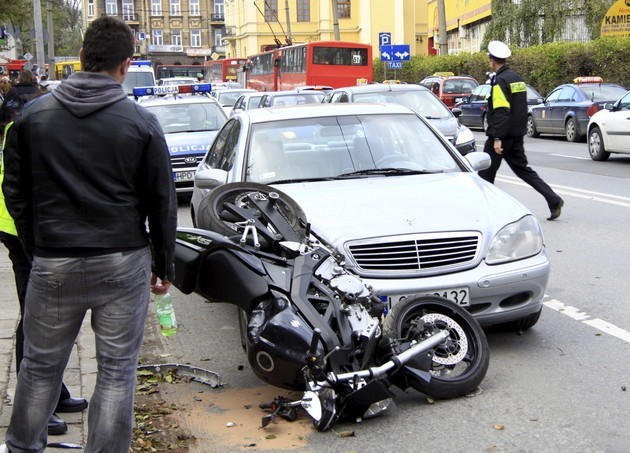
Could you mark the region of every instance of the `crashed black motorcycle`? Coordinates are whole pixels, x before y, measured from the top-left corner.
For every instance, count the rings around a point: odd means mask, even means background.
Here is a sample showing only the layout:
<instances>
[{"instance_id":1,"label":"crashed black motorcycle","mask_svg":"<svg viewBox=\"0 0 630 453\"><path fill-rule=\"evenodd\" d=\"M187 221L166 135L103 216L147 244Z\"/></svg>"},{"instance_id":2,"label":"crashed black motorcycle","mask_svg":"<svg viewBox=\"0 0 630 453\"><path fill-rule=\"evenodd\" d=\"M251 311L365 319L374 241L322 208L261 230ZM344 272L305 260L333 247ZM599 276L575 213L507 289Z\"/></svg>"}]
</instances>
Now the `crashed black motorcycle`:
<instances>
[{"instance_id":1,"label":"crashed black motorcycle","mask_svg":"<svg viewBox=\"0 0 630 453\"><path fill-rule=\"evenodd\" d=\"M318 430L324 431L338 421L372 417L384 412L392 401L392 385L404 390L411 387L433 398L452 398L472 393L484 378L489 364L489 351L485 336L479 325L466 310L445 299L434 296L409 297L390 309L359 278L344 269L344 255L312 231L304 213L295 201L277 189L254 183L230 183L215 189L204 201L196 220L203 229L183 228L178 230L176 249L176 285L184 294L195 292L212 301L234 304L239 307L242 341L254 373L265 382L281 388L304 391L300 401L279 398L267 406L274 411L263 419L263 427L278 416L292 420L299 408L305 409Z\"/></svg>"}]
</instances>

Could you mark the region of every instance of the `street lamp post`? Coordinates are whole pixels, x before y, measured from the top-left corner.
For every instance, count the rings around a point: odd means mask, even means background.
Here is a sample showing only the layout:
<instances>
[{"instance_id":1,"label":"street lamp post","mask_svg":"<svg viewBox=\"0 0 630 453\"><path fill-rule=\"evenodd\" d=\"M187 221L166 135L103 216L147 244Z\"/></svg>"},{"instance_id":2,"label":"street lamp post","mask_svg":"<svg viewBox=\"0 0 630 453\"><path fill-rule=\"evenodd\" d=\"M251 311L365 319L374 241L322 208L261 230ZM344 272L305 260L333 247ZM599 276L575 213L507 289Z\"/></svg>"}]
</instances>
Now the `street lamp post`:
<instances>
[{"instance_id":1,"label":"street lamp post","mask_svg":"<svg viewBox=\"0 0 630 453\"><path fill-rule=\"evenodd\" d=\"M33 0L34 25L35 27L35 40L36 62L39 68L45 68L45 58L43 40L42 20L41 9L41 4L39 0Z\"/></svg>"}]
</instances>

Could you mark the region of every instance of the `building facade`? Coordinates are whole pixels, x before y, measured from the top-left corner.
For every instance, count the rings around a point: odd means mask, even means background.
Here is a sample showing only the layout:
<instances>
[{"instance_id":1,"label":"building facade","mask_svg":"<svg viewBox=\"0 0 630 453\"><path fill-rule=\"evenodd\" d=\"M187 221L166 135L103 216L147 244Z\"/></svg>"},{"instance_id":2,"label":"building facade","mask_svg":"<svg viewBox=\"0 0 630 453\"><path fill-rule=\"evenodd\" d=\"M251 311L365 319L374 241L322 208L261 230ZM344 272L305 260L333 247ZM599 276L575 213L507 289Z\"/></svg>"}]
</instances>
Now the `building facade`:
<instances>
[{"instance_id":1,"label":"building facade","mask_svg":"<svg viewBox=\"0 0 630 453\"><path fill-rule=\"evenodd\" d=\"M258 53L268 47L280 44L335 40L335 19L332 8L333 0L225 0L226 28L226 54L235 57L244 57ZM339 40L345 41L369 43L377 50L379 46L379 34L389 32L391 39L390 44L409 44L412 54L428 54L427 42L428 32L426 0L337 0L337 17Z\"/></svg>"},{"instance_id":2,"label":"building facade","mask_svg":"<svg viewBox=\"0 0 630 453\"><path fill-rule=\"evenodd\" d=\"M409 44L411 55L429 55L439 53L439 32L438 1L444 1L449 53L480 51L483 38L492 15L491 0L83 0L83 13L86 26L97 17L104 15L116 15L125 20L135 32L137 38L136 57L166 64L191 64L219 58L243 58L260 52L264 49L289 43L335 40L337 34L342 41L371 43L376 58L383 33L387 33L391 45ZM589 39L583 25L583 17L570 17L563 39L572 40ZM333 14L334 3L338 6Z\"/></svg>"},{"instance_id":3,"label":"building facade","mask_svg":"<svg viewBox=\"0 0 630 453\"><path fill-rule=\"evenodd\" d=\"M95 19L103 15L111 15L120 17L132 28L136 36L136 58L150 60L155 64L201 64L208 59L225 57L224 39L225 29L224 0L83 0L83 13L86 26Z\"/></svg>"}]
</instances>

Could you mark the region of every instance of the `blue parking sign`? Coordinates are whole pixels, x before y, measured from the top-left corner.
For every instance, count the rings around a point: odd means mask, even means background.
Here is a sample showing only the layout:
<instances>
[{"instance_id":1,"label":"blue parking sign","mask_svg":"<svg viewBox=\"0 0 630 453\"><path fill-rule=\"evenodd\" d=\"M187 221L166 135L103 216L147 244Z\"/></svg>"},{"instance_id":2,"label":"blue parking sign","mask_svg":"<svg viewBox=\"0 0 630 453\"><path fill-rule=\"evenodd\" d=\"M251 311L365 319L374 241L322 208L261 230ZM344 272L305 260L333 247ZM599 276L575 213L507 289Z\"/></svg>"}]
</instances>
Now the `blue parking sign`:
<instances>
[{"instance_id":1,"label":"blue parking sign","mask_svg":"<svg viewBox=\"0 0 630 453\"><path fill-rule=\"evenodd\" d=\"M387 32L380 32L379 35L379 46L383 46L392 44L391 43L391 33Z\"/></svg>"}]
</instances>

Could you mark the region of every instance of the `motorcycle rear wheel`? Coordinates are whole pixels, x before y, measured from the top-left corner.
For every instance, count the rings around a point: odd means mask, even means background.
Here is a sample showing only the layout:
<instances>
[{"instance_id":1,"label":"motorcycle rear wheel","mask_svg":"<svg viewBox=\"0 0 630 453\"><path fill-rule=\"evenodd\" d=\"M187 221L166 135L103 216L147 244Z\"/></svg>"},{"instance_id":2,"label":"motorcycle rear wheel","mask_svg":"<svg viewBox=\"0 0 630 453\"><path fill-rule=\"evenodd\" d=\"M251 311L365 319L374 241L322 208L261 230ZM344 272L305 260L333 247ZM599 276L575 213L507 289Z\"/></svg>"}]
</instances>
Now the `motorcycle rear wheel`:
<instances>
[{"instance_id":1,"label":"motorcycle rear wheel","mask_svg":"<svg viewBox=\"0 0 630 453\"><path fill-rule=\"evenodd\" d=\"M442 330L448 330L449 336L444 342L434 349L430 372L431 378L428 382L411 373L405 373L410 386L418 391L434 398L447 399L466 395L476 390L486 374L489 364L489 347L483 330L474 318L463 308L444 298L436 296L426 296L404 300L394 306L387 315L383 324L383 334L402 343L414 340L421 340Z\"/></svg>"},{"instance_id":2,"label":"motorcycle rear wheel","mask_svg":"<svg viewBox=\"0 0 630 453\"><path fill-rule=\"evenodd\" d=\"M250 182L246 183L231 183L225 184L211 191L209 195L202 201L198 221L200 228L210 230L226 236L233 236L239 233L235 223L253 219L260 220L268 229L275 232L279 231L278 227L273 225L250 201L247 196L253 193L258 193L265 197L272 193L279 194L275 206L292 229L303 239L305 233L306 217L303 211L296 201L280 190L263 184ZM225 209L226 204L231 204L241 208L240 215L236 216Z\"/></svg>"}]
</instances>

